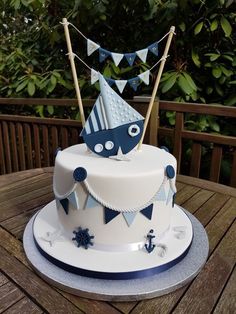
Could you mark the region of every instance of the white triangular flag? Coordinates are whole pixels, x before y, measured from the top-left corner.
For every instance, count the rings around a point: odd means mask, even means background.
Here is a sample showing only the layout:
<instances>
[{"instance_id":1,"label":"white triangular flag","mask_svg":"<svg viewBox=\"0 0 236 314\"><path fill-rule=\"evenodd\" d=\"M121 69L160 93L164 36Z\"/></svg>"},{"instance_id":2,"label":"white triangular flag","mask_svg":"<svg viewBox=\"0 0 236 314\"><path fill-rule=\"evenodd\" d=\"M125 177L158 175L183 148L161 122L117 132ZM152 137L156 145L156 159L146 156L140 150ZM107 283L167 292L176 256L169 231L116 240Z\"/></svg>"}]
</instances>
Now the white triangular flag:
<instances>
[{"instance_id":1,"label":"white triangular flag","mask_svg":"<svg viewBox=\"0 0 236 314\"><path fill-rule=\"evenodd\" d=\"M89 56L100 47L99 45L89 39L87 39L87 55Z\"/></svg>"},{"instance_id":2,"label":"white triangular flag","mask_svg":"<svg viewBox=\"0 0 236 314\"><path fill-rule=\"evenodd\" d=\"M148 70L138 75L139 78L147 85L149 85L149 79L150 71Z\"/></svg>"},{"instance_id":3,"label":"white triangular flag","mask_svg":"<svg viewBox=\"0 0 236 314\"><path fill-rule=\"evenodd\" d=\"M98 82L99 76L98 72L93 69L91 69L91 84L94 84L97 80Z\"/></svg>"},{"instance_id":4,"label":"white triangular flag","mask_svg":"<svg viewBox=\"0 0 236 314\"><path fill-rule=\"evenodd\" d=\"M172 199L174 194L171 188L169 188L169 190L167 198L166 205L168 205L168 204Z\"/></svg>"},{"instance_id":5,"label":"white triangular flag","mask_svg":"<svg viewBox=\"0 0 236 314\"><path fill-rule=\"evenodd\" d=\"M155 200L160 201L166 201L166 195L165 190L163 184L162 184L155 197Z\"/></svg>"},{"instance_id":6,"label":"white triangular flag","mask_svg":"<svg viewBox=\"0 0 236 314\"><path fill-rule=\"evenodd\" d=\"M119 53L116 53L112 52L111 55L116 66L118 66L121 60L123 59L124 55Z\"/></svg>"},{"instance_id":7,"label":"white triangular flag","mask_svg":"<svg viewBox=\"0 0 236 314\"><path fill-rule=\"evenodd\" d=\"M130 226L134 220L135 216L136 216L137 212L124 212L122 213L124 218L125 218L127 225Z\"/></svg>"},{"instance_id":8,"label":"white triangular flag","mask_svg":"<svg viewBox=\"0 0 236 314\"><path fill-rule=\"evenodd\" d=\"M79 200L75 191L71 193L67 198L72 205L77 209L81 208L80 207L79 204Z\"/></svg>"},{"instance_id":9,"label":"white triangular flag","mask_svg":"<svg viewBox=\"0 0 236 314\"><path fill-rule=\"evenodd\" d=\"M115 80L115 83L120 93L122 93L127 82L127 80Z\"/></svg>"},{"instance_id":10,"label":"white triangular flag","mask_svg":"<svg viewBox=\"0 0 236 314\"><path fill-rule=\"evenodd\" d=\"M88 195L84 209L85 207L85 209L87 208L91 208L99 206L99 204L89 193Z\"/></svg>"},{"instance_id":11,"label":"white triangular flag","mask_svg":"<svg viewBox=\"0 0 236 314\"><path fill-rule=\"evenodd\" d=\"M137 51L136 52L136 53L141 60L145 63L147 58L148 50L148 48L144 49L141 50Z\"/></svg>"}]
</instances>

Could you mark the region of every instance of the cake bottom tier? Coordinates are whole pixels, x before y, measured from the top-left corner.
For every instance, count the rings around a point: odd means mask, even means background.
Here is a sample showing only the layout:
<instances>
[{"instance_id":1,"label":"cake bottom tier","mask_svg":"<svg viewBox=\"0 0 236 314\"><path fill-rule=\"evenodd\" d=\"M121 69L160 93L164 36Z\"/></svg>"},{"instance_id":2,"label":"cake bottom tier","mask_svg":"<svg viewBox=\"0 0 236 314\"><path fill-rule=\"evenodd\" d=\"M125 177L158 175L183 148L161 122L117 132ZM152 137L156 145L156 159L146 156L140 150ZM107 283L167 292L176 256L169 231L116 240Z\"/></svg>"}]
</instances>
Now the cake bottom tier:
<instances>
[{"instance_id":1,"label":"cake bottom tier","mask_svg":"<svg viewBox=\"0 0 236 314\"><path fill-rule=\"evenodd\" d=\"M183 210L175 204L169 230L161 239L159 243L155 243L155 246L150 254L145 248L136 251L112 252L93 249L92 246L85 250L82 246L78 248L72 240L63 230L59 222L57 212L55 201L52 201L36 214L33 224L33 235L36 246L41 254L54 264L65 270L81 276L104 279L119 280L139 278L155 275L172 267L182 260L186 255L191 245L193 237L193 228L190 220ZM154 245L147 241L147 247Z\"/></svg>"}]
</instances>

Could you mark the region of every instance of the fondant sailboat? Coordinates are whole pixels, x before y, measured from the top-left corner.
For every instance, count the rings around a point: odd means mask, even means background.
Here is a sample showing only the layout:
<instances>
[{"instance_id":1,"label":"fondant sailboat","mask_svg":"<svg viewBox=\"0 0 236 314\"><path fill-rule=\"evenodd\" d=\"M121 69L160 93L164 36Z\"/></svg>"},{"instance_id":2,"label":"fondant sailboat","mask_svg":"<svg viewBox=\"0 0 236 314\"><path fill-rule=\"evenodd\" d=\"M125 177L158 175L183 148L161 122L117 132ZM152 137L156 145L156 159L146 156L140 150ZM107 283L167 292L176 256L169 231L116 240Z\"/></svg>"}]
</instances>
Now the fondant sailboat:
<instances>
[{"instance_id":1,"label":"fondant sailboat","mask_svg":"<svg viewBox=\"0 0 236 314\"><path fill-rule=\"evenodd\" d=\"M121 150L124 155L125 154L131 151L139 142L143 131L143 123L144 117L142 116L117 94L109 85L101 74L99 74L100 93L88 118L81 133L81 135L89 148L91 150L95 153L104 157L116 156Z\"/></svg>"}]
</instances>

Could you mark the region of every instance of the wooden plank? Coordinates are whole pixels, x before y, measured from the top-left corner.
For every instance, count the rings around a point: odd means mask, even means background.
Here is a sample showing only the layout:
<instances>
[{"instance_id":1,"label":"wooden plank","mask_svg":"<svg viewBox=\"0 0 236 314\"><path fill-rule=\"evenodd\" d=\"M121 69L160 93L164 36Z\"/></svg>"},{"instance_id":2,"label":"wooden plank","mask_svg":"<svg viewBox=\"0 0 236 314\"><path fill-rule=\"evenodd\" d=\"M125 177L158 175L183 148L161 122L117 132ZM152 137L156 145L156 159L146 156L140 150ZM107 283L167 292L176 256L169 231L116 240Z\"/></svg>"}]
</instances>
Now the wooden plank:
<instances>
[{"instance_id":1,"label":"wooden plank","mask_svg":"<svg viewBox=\"0 0 236 314\"><path fill-rule=\"evenodd\" d=\"M223 289L226 282L230 275L235 264L236 256L236 250L232 250L232 243L236 243L236 221L235 221L214 252L206 264L204 268L186 292L184 296L178 304L173 313L182 313L180 314L189 313L195 314L202 313L211 313Z\"/></svg>"},{"instance_id":2,"label":"wooden plank","mask_svg":"<svg viewBox=\"0 0 236 314\"><path fill-rule=\"evenodd\" d=\"M17 146L16 131L16 127L14 123L10 122L9 124L10 132L11 143L12 161L12 167L14 172L20 171L19 170L19 164L18 159Z\"/></svg>"},{"instance_id":3,"label":"wooden plank","mask_svg":"<svg viewBox=\"0 0 236 314\"><path fill-rule=\"evenodd\" d=\"M182 183L189 185L192 185L196 187L200 187L200 188L214 191L220 193L229 195L233 197L236 197L236 189L228 186L216 183L210 181L192 177L188 176L181 175L177 175L177 180Z\"/></svg>"},{"instance_id":4,"label":"wooden plank","mask_svg":"<svg viewBox=\"0 0 236 314\"><path fill-rule=\"evenodd\" d=\"M3 149L5 153L6 171L7 173L11 173L12 171L11 159L11 155L9 139L9 134L8 125L4 120L2 123L3 141L4 145Z\"/></svg>"},{"instance_id":5,"label":"wooden plank","mask_svg":"<svg viewBox=\"0 0 236 314\"><path fill-rule=\"evenodd\" d=\"M230 277L229 281L228 281L226 286L221 296L213 313L215 314L230 313L235 313L236 309L236 268L234 268L234 270Z\"/></svg>"},{"instance_id":6,"label":"wooden plank","mask_svg":"<svg viewBox=\"0 0 236 314\"><path fill-rule=\"evenodd\" d=\"M209 222L225 204L228 200L229 200L230 196L219 193L215 193L207 202L200 206L200 207L194 214L195 216L204 226L208 224Z\"/></svg>"},{"instance_id":7,"label":"wooden plank","mask_svg":"<svg viewBox=\"0 0 236 314\"><path fill-rule=\"evenodd\" d=\"M31 129L29 125L29 124L24 123L23 125L25 137L26 149L27 165L27 169L32 169L33 167L33 162L32 153L33 155L32 148L31 133Z\"/></svg>"},{"instance_id":8,"label":"wooden plank","mask_svg":"<svg viewBox=\"0 0 236 314\"><path fill-rule=\"evenodd\" d=\"M192 146L192 152L190 168L190 176L197 177L199 177L200 170L201 158L201 151L202 147L200 143L196 142L194 142Z\"/></svg>"},{"instance_id":9,"label":"wooden plank","mask_svg":"<svg viewBox=\"0 0 236 314\"><path fill-rule=\"evenodd\" d=\"M217 145L214 145L212 153L211 163L210 174L210 181L219 182L220 172L221 167L222 153L222 147Z\"/></svg>"},{"instance_id":10,"label":"wooden plank","mask_svg":"<svg viewBox=\"0 0 236 314\"><path fill-rule=\"evenodd\" d=\"M43 146L43 166L46 167L50 166L49 149L49 142L48 131L48 127L44 125L42 127Z\"/></svg>"},{"instance_id":11,"label":"wooden plank","mask_svg":"<svg viewBox=\"0 0 236 314\"><path fill-rule=\"evenodd\" d=\"M193 195L197 193L197 192L201 189L193 186L188 185L190 186L185 186L184 188L179 191L177 191L176 199L176 203L179 205L181 205L189 199L191 199Z\"/></svg>"},{"instance_id":12,"label":"wooden plank","mask_svg":"<svg viewBox=\"0 0 236 314\"><path fill-rule=\"evenodd\" d=\"M183 114L178 112L177 114L176 112L176 119L174 135L174 145L173 154L177 160L177 173L179 173L181 166L182 147L182 134L184 126L184 118Z\"/></svg>"},{"instance_id":13,"label":"wooden plank","mask_svg":"<svg viewBox=\"0 0 236 314\"><path fill-rule=\"evenodd\" d=\"M22 298L23 298L24 294L12 283L11 282L7 282L7 283L1 286L0 289L0 313L1 313Z\"/></svg>"},{"instance_id":14,"label":"wooden plank","mask_svg":"<svg viewBox=\"0 0 236 314\"><path fill-rule=\"evenodd\" d=\"M33 299L38 301L37 302L40 306L47 311L53 313L83 313L79 308L74 305L55 290L48 284L40 278L23 264L14 257L7 252L4 248L0 247L0 254L5 257L0 260L0 265L4 272L28 295Z\"/></svg>"},{"instance_id":15,"label":"wooden plank","mask_svg":"<svg viewBox=\"0 0 236 314\"><path fill-rule=\"evenodd\" d=\"M61 143L62 149L67 148L68 146L68 132L67 128L63 127L61 127Z\"/></svg>"},{"instance_id":16,"label":"wooden plank","mask_svg":"<svg viewBox=\"0 0 236 314\"><path fill-rule=\"evenodd\" d=\"M197 210L198 210L200 206L201 206L206 202L213 196L214 192L205 190L201 190L196 193L189 199L183 203L182 202L182 206L190 212L193 213Z\"/></svg>"},{"instance_id":17,"label":"wooden plank","mask_svg":"<svg viewBox=\"0 0 236 314\"><path fill-rule=\"evenodd\" d=\"M70 145L74 145L78 143L79 141L79 137L78 130L76 128L72 128L71 131L71 141Z\"/></svg>"},{"instance_id":18,"label":"wooden plank","mask_svg":"<svg viewBox=\"0 0 236 314\"><path fill-rule=\"evenodd\" d=\"M130 302L112 302L111 304L121 312L125 314L129 314L134 308L138 303L139 302L135 302L134 301Z\"/></svg>"},{"instance_id":19,"label":"wooden plank","mask_svg":"<svg viewBox=\"0 0 236 314\"><path fill-rule=\"evenodd\" d=\"M0 286L1 286L7 283L8 281L9 283L9 281L6 276L4 276L0 271Z\"/></svg>"},{"instance_id":20,"label":"wooden plank","mask_svg":"<svg viewBox=\"0 0 236 314\"><path fill-rule=\"evenodd\" d=\"M54 162L55 153L58 148L59 144L58 146L58 131L56 126L52 126L50 132L51 130L51 134L52 148L52 154L53 160L50 161L53 162Z\"/></svg>"},{"instance_id":21,"label":"wooden plank","mask_svg":"<svg viewBox=\"0 0 236 314\"><path fill-rule=\"evenodd\" d=\"M24 140L22 124L18 122L17 124L16 122L16 127L18 139L18 148L19 160L20 164L19 166L20 170L25 170L26 168L25 155L24 144Z\"/></svg>"},{"instance_id":22,"label":"wooden plank","mask_svg":"<svg viewBox=\"0 0 236 314\"><path fill-rule=\"evenodd\" d=\"M28 314L36 314L43 313L43 311L27 297L24 297L12 306L5 311L4 314L17 314L21 313Z\"/></svg>"},{"instance_id":23,"label":"wooden plank","mask_svg":"<svg viewBox=\"0 0 236 314\"><path fill-rule=\"evenodd\" d=\"M236 187L236 148L233 153L233 159L231 172L230 185L230 186L235 187Z\"/></svg>"},{"instance_id":24,"label":"wooden plank","mask_svg":"<svg viewBox=\"0 0 236 314\"><path fill-rule=\"evenodd\" d=\"M33 131L34 145L35 161L35 166L36 168L40 168L41 166L41 157L40 140L39 129L38 125L34 124L33 125Z\"/></svg>"},{"instance_id":25,"label":"wooden plank","mask_svg":"<svg viewBox=\"0 0 236 314\"><path fill-rule=\"evenodd\" d=\"M6 172L5 158L4 153L3 137L2 128L2 123L0 123L0 174L5 174Z\"/></svg>"},{"instance_id":26,"label":"wooden plank","mask_svg":"<svg viewBox=\"0 0 236 314\"><path fill-rule=\"evenodd\" d=\"M186 186L186 185L180 182L176 181L176 185L177 191L179 191Z\"/></svg>"}]
</instances>

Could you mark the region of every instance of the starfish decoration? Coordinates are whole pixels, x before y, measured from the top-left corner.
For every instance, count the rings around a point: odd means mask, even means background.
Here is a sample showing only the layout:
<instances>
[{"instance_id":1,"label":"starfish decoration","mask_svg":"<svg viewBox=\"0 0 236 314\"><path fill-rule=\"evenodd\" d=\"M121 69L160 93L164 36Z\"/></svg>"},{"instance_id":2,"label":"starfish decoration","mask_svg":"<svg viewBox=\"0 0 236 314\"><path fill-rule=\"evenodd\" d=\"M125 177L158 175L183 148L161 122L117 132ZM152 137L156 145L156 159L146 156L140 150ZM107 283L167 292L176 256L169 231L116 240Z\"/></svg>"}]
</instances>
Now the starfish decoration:
<instances>
[{"instance_id":1,"label":"starfish decoration","mask_svg":"<svg viewBox=\"0 0 236 314\"><path fill-rule=\"evenodd\" d=\"M52 247L55 242L58 241L62 241L63 239L62 233L61 230L58 230L54 232L46 232L46 235L40 238L43 240L49 243L51 247Z\"/></svg>"},{"instance_id":2,"label":"starfish decoration","mask_svg":"<svg viewBox=\"0 0 236 314\"><path fill-rule=\"evenodd\" d=\"M123 154L121 147L119 147L117 154L118 155L111 156L108 158L114 159L120 161L130 161L130 159Z\"/></svg>"}]
</instances>

